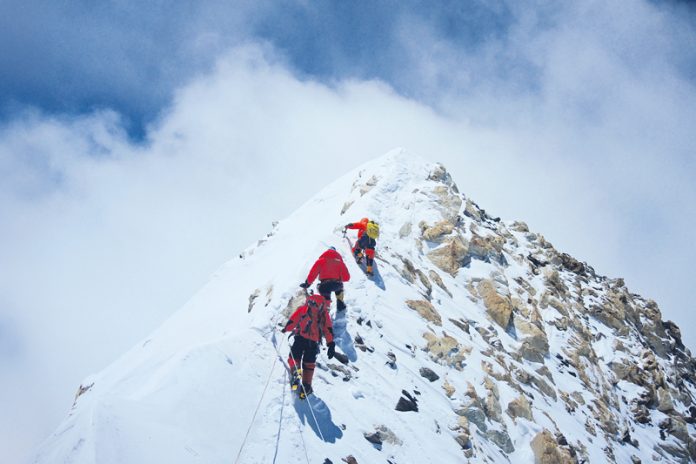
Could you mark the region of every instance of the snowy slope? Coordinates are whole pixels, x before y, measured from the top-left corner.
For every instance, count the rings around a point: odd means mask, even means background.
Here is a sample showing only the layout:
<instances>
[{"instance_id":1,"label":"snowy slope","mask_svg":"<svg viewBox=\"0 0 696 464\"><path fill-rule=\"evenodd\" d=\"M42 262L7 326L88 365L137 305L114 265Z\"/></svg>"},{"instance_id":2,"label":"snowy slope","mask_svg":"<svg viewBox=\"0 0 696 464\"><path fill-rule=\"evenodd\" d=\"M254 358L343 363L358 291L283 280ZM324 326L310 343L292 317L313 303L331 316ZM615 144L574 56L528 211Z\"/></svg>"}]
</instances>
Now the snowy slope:
<instances>
[{"instance_id":1,"label":"snowy slope","mask_svg":"<svg viewBox=\"0 0 696 464\"><path fill-rule=\"evenodd\" d=\"M521 222L508 223L492 218L458 191L445 169L397 149L330 184L288 218L276 224L269 235L223 266L205 287L159 329L103 372L85 380L70 415L38 451L37 463L238 463L339 463L351 456L359 463L572 462L686 462L696 454L693 437L694 360L680 342L677 326L662 322L656 304L628 292L621 280L596 275L591 267L557 251ZM329 246L335 246L345 257L353 279L346 286L347 317L336 320L337 346L351 361L345 366L321 354L314 384L316 394L304 403L293 400L282 361L287 357L288 340L275 330L302 299L298 288L313 262ZM348 243L340 233L343 225L366 216L380 221L378 276L369 281L350 257ZM415 397L419 411L395 411L399 398ZM431 381L421 374L425 367L440 378Z\"/></svg>"}]
</instances>

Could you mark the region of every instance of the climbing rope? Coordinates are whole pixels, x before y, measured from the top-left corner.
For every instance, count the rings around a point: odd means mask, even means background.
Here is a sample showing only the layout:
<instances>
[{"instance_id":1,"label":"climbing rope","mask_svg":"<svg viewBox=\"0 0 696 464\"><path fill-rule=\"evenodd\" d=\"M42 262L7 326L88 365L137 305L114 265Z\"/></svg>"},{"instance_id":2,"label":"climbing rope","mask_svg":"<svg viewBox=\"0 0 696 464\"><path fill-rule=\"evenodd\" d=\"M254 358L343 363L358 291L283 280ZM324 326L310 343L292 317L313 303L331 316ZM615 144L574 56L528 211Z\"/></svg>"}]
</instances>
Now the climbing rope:
<instances>
[{"instance_id":1,"label":"climbing rope","mask_svg":"<svg viewBox=\"0 0 696 464\"><path fill-rule=\"evenodd\" d=\"M241 445L234 464L238 464L243 450L248 438L259 409L265 395L273 373L278 360L277 361L277 357L274 361L263 391L255 410L252 419L250 423L243 441Z\"/></svg>"},{"instance_id":2,"label":"climbing rope","mask_svg":"<svg viewBox=\"0 0 696 464\"><path fill-rule=\"evenodd\" d=\"M276 362L279 358L283 364L285 368L284 385L285 384L283 392L283 408L285 403L285 394L287 387L288 383L289 367L285 365L283 359L276 342L275 331L274 332L271 340L277 354ZM299 417L298 422L297 428L300 435L303 448L307 464L310 464L306 445L303 434L302 428L299 422ZM281 421L282 419L282 412L281 414ZM276 449L276 456L277 454L277 447ZM289 341L288 343L288 349L289 347ZM274 458L274 464L275 462L275 456Z\"/></svg>"},{"instance_id":3,"label":"climbing rope","mask_svg":"<svg viewBox=\"0 0 696 464\"><path fill-rule=\"evenodd\" d=\"M281 407L280 416L278 427L278 430L276 438L276 446L273 460L273 464L275 464L278 454L279 445L283 419L284 413L285 403L285 399L288 380L288 374L286 369L284 373L283 391Z\"/></svg>"}]
</instances>

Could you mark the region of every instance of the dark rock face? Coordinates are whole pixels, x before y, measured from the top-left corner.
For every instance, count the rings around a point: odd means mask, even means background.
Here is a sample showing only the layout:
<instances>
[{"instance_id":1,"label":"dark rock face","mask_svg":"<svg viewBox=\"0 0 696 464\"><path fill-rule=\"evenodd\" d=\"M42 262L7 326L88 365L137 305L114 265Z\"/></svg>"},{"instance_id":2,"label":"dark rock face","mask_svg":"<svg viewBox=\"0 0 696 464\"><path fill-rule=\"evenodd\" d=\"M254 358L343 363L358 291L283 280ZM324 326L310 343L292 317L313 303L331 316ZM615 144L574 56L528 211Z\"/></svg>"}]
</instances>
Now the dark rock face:
<instances>
[{"instance_id":1,"label":"dark rock face","mask_svg":"<svg viewBox=\"0 0 696 464\"><path fill-rule=\"evenodd\" d=\"M435 372L430 369L426 367L422 367L419 371L421 376L427 379L431 382L433 382L439 379L440 378Z\"/></svg>"},{"instance_id":2,"label":"dark rock face","mask_svg":"<svg viewBox=\"0 0 696 464\"><path fill-rule=\"evenodd\" d=\"M406 391L402 390L403 395L399 400L397 404L395 410L403 412L411 411L418 412L417 399L416 399Z\"/></svg>"},{"instance_id":3,"label":"dark rock face","mask_svg":"<svg viewBox=\"0 0 696 464\"><path fill-rule=\"evenodd\" d=\"M382 445L382 440L379 432L373 432L375 433L368 434L364 434L365 439L371 443L375 444L376 445Z\"/></svg>"}]
</instances>

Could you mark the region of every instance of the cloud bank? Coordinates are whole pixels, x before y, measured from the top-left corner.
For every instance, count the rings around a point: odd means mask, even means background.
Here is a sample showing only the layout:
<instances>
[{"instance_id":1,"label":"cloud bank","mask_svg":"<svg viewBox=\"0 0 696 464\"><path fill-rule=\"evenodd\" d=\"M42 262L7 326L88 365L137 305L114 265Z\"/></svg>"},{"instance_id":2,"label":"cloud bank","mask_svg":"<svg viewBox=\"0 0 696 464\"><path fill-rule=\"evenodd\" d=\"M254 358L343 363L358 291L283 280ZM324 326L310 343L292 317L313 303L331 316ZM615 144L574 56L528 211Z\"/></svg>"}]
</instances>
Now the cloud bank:
<instances>
[{"instance_id":1,"label":"cloud bank","mask_svg":"<svg viewBox=\"0 0 696 464\"><path fill-rule=\"evenodd\" d=\"M145 129L141 142L132 143L127 118L111 109L68 115L23 107L0 127L0 309L0 365L8 380L0 385L3 415L0 421L0 445L12 462L22 461L65 415L80 379L103 367L143 337L190 297L217 267L268 231L271 221L285 217L319 189L352 168L399 145L446 165L467 195L493 214L508 219L523 219L562 250L590 263L602 274L625 277L630 289L659 302L665 316L686 329L696 321L689 295L696 251L691 240L696 222L696 145L691 134L696 111L693 49L684 45L696 42L687 13L637 1L529 8L508 6L490 17L505 19L490 37L482 32L463 41L445 30L442 15L423 16L401 11L390 23L381 47L384 61L370 74L365 50L352 61L339 42L335 51L324 50L326 70L342 68L344 77L303 69L294 41L282 48L272 40L257 41L219 54L212 67L172 89L171 101ZM696 336L684 329L686 345L696 348ZM298 40L303 33L291 28L286 36Z\"/></svg>"}]
</instances>

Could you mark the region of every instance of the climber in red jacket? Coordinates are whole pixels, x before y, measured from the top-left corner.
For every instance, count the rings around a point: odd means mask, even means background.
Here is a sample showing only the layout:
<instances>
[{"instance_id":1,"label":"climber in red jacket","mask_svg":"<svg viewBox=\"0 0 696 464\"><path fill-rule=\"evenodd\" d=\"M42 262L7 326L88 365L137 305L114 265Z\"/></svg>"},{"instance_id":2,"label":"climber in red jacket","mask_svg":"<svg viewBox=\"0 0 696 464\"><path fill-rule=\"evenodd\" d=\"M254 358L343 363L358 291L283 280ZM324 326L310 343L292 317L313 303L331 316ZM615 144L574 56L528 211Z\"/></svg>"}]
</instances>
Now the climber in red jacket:
<instances>
[{"instance_id":1,"label":"climber in red jacket","mask_svg":"<svg viewBox=\"0 0 696 464\"><path fill-rule=\"evenodd\" d=\"M333 327L331 318L328 310L330 302L320 295L309 295L305 304L299 307L291 316L282 331L294 333L294 341L288 359L288 364L293 375L292 386L294 390L302 383L301 397L312 393L312 380L316 363L316 358L320 349L319 344L323 336L327 343L329 359L333 358L335 353L335 344L333 340Z\"/></svg>"},{"instance_id":2,"label":"climber in red jacket","mask_svg":"<svg viewBox=\"0 0 696 464\"><path fill-rule=\"evenodd\" d=\"M318 276L319 282L317 289L320 294L330 303L331 299L331 292L335 293L337 301L337 310L342 311L347 308L344 302L343 283L349 281L350 275L348 270L340 254L336 251L334 247L330 247L327 251L323 253L313 265L305 281L300 286L305 289L309 287Z\"/></svg>"},{"instance_id":3,"label":"climber in red jacket","mask_svg":"<svg viewBox=\"0 0 696 464\"><path fill-rule=\"evenodd\" d=\"M379 226L376 222L372 221L367 218L363 218L359 222L347 224L344 228L344 235L347 229L358 230L357 240L352 250L355 258L359 265L362 263L363 251L366 258L366 273L371 276L373 273L373 266L375 253L376 241L379 235Z\"/></svg>"}]
</instances>

